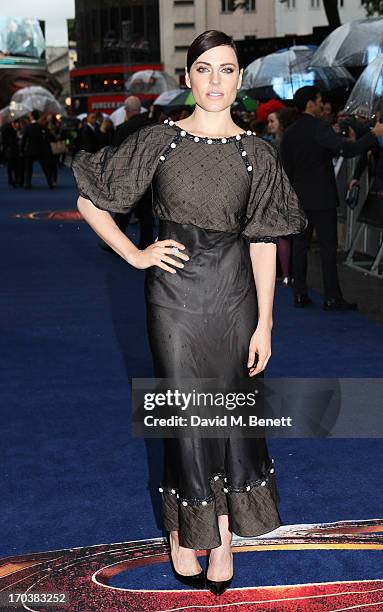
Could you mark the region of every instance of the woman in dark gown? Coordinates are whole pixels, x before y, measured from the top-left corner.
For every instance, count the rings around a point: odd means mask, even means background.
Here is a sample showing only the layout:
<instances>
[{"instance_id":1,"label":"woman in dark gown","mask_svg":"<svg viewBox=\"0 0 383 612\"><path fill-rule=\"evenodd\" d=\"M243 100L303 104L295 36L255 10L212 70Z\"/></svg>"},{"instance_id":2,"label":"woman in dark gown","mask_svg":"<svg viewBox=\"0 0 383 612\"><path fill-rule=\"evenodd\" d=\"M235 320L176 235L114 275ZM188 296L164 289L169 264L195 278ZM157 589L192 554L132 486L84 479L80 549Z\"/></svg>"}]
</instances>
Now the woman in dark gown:
<instances>
[{"instance_id":1,"label":"woman in dark gown","mask_svg":"<svg viewBox=\"0 0 383 612\"><path fill-rule=\"evenodd\" d=\"M81 151L74 159L73 168L80 194L78 207L84 218L103 239L132 266L146 270L145 287L148 332L156 377L176 379L216 379L220 389L234 391L249 376L262 377L271 353L272 310L275 282L276 241L277 237L302 232L307 221L281 165L277 150L250 131L244 132L231 120L230 109L242 79L234 43L226 34L212 30L201 34L190 46L187 59L186 81L197 103L193 114L180 122L166 121L162 124L145 127L129 137L118 147L106 147L94 155ZM165 465L159 489L162 500L164 526L168 532L173 567L178 578L196 586L202 586L202 573L196 550L210 550L207 583L212 592L219 594L230 584L233 572L231 547L232 533L242 536L256 536L273 530L280 525L274 466L264 439L223 435L217 439L194 436L166 438L164 442ZM141 251L117 228L109 212L131 210L150 184L153 191L153 211L159 222L159 239Z\"/></svg>"}]
</instances>

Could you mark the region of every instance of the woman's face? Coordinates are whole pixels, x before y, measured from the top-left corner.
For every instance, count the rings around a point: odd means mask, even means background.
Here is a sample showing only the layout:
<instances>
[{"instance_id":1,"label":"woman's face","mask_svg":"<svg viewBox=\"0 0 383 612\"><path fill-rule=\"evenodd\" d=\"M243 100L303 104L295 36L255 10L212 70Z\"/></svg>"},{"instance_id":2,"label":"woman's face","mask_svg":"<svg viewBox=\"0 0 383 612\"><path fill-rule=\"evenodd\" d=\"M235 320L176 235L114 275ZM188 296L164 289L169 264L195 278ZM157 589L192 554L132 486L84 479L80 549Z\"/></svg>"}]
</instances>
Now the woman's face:
<instances>
[{"instance_id":1,"label":"woman's face","mask_svg":"<svg viewBox=\"0 0 383 612\"><path fill-rule=\"evenodd\" d=\"M275 112L268 114L267 125L267 130L269 134L273 134L274 135L278 133L279 129L279 121L277 116Z\"/></svg>"},{"instance_id":2,"label":"woman's face","mask_svg":"<svg viewBox=\"0 0 383 612\"><path fill-rule=\"evenodd\" d=\"M238 61L234 50L229 45L219 45L201 54L192 65L189 74L186 72L185 79L187 86L191 87L193 95L197 105L207 111L215 112L223 110L232 105L236 98L237 90L241 84L243 69L239 70Z\"/></svg>"}]
</instances>

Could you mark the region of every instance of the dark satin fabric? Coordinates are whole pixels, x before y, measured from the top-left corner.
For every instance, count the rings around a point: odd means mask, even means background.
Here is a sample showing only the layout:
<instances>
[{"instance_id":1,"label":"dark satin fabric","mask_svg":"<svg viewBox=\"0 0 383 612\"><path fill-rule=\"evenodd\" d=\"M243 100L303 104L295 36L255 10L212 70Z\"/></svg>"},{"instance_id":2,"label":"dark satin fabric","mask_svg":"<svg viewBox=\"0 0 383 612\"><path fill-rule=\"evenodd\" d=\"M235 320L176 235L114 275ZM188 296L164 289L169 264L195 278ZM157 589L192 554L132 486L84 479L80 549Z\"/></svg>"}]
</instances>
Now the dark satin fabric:
<instances>
[{"instance_id":1,"label":"dark satin fabric","mask_svg":"<svg viewBox=\"0 0 383 612\"><path fill-rule=\"evenodd\" d=\"M190 260L174 275L155 266L146 270L145 291L147 306L147 324L156 377L178 379L181 387L183 378L217 378L217 389L234 391L245 376L248 380L247 361L249 342L257 323L257 299L248 243L243 236L219 231L205 230L195 226L160 220L159 239L172 238L185 245ZM281 522L275 505L278 500L273 473L269 475L270 486L254 488L250 493L222 492L225 482L232 487L242 487L250 482L254 483L262 481L271 465L265 440L255 438L247 439L225 435L221 438L200 438L197 431L191 438L164 438L164 466L162 487L177 490L180 498L188 500L188 506L184 507L173 494L163 493L163 508L165 529L179 529L183 545L192 548L211 548L220 545L217 515L228 513L238 535L257 535L276 528ZM202 508L199 504L202 497L215 501Z\"/></svg>"}]
</instances>

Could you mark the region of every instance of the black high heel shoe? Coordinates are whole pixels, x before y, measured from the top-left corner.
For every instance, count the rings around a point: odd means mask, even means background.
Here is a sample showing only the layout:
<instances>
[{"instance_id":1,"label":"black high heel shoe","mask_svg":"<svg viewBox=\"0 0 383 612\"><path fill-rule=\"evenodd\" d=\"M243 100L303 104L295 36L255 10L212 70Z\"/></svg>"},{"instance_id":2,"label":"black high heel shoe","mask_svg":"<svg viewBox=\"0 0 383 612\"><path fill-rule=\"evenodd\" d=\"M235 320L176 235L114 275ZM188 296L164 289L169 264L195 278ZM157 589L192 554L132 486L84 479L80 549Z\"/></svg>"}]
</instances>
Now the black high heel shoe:
<instances>
[{"instance_id":1,"label":"black high heel shoe","mask_svg":"<svg viewBox=\"0 0 383 612\"><path fill-rule=\"evenodd\" d=\"M177 572L174 566L173 559L172 561L171 552L170 537L171 536L167 535L167 539L170 551L170 561L172 570L177 580L182 583L188 586L198 589L205 589L205 575L202 569L200 573L192 575L183 575Z\"/></svg>"},{"instance_id":2,"label":"black high heel shoe","mask_svg":"<svg viewBox=\"0 0 383 612\"><path fill-rule=\"evenodd\" d=\"M230 578L226 580L222 581L215 581L211 580L207 577L207 573L208 569L207 567L205 575L205 580L206 586L211 592L217 596L222 595L230 586L233 579L234 575Z\"/></svg>"},{"instance_id":3,"label":"black high heel shoe","mask_svg":"<svg viewBox=\"0 0 383 612\"><path fill-rule=\"evenodd\" d=\"M205 578L207 587L211 592L217 596L221 595L224 592L230 587L233 577L227 580L223 581L212 581L206 577Z\"/></svg>"}]
</instances>

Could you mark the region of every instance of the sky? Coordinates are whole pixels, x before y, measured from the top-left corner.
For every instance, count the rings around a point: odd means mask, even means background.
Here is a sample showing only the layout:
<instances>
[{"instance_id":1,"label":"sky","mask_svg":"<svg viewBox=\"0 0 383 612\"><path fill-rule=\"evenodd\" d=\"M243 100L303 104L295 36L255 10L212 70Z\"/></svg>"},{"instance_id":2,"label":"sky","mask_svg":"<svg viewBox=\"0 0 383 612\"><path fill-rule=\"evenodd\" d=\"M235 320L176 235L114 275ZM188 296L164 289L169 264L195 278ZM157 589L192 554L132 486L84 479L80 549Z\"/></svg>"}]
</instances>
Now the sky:
<instances>
[{"instance_id":1,"label":"sky","mask_svg":"<svg viewBox=\"0 0 383 612\"><path fill-rule=\"evenodd\" d=\"M46 24L46 44L49 46L66 46L68 42L67 33L66 18L74 18L74 0L0 0L0 16L21 16L35 18L45 20Z\"/></svg>"}]
</instances>

